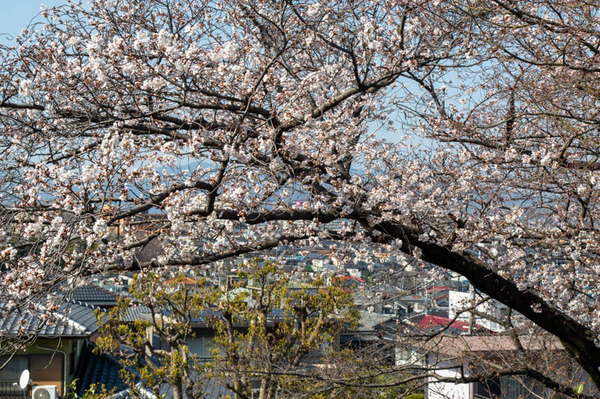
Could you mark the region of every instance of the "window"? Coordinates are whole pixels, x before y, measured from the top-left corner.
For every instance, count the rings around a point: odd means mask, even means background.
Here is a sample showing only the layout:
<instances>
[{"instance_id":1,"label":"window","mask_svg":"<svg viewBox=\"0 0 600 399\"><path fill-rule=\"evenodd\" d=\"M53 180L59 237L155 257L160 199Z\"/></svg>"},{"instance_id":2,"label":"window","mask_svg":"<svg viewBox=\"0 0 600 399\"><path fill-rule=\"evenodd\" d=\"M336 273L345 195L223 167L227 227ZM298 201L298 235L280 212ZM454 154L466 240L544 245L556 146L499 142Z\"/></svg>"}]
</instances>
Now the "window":
<instances>
[{"instance_id":1,"label":"window","mask_svg":"<svg viewBox=\"0 0 600 399\"><path fill-rule=\"evenodd\" d=\"M208 336L204 337L200 337L192 339L188 339L188 348L190 352L197 355L200 361L208 361L212 360L212 352L214 348L213 338Z\"/></svg>"},{"instance_id":2,"label":"window","mask_svg":"<svg viewBox=\"0 0 600 399\"><path fill-rule=\"evenodd\" d=\"M0 366L10 359L9 363L0 371L0 398L10 396L23 395L23 390L17 385L19 381L21 374L25 369L29 369L29 364L27 356L15 356L11 359L7 356L2 356L0 359Z\"/></svg>"},{"instance_id":3,"label":"window","mask_svg":"<svg viewBox=\"0 0 600 399\"><path fill-rule=\"evenodd\" d=\"M489 379L483 382L478 382L474 384L474 394L476 398L486 398L499 399L501 396L501 383L499 379L495 378L493 379Z\"/></svg>"},{"instance_id":4,"label":"window","mask_svg":"<svg viewBox=\"0 0 600 399\"><path fill-rule=\"evenodd\" d=\"M502 394L501 399L536 399L543 396L544 387L539 382L527 377L502 377L501 380Z\"/></svg>"},{"instance_id":5,"label":"window","mask_svg":"<svg viewBox=\"0 0 600 399\"><path fill-rule=\"evenodd\" d=\"M33 383L39 385L56 385L61 393L62 392L64 363L64 356L59 352L54 354L37 354L14 356L11 360L8 356L0 357L0 366L10 359L10 360L4 369L0 370L0 399L7 397L23 396L24 392L18 385L21 373L27 368L30 372L30 377Z\"/></svg>"}]
</instances>

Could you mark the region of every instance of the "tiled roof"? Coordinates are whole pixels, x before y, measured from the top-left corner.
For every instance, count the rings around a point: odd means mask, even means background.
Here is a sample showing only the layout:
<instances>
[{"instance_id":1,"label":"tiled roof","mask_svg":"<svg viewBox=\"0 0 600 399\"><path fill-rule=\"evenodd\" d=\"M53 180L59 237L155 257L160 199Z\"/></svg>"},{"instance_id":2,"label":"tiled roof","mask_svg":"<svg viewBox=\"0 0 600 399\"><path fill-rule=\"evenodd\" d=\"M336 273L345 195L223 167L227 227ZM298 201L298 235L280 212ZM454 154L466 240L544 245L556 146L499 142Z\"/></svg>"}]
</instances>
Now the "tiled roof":
<instances>
[{"instance_id":1,"label":"tiled roof","mask_svg":"<svg viewBox=\"0 0 600 399\"><path fill-rule=\"evenodd\" d=\"M360 314L361 318L360 318L358 331L374 331L375 326L386 323L395 318L395 315L374 313L360 310Z\"/></svg>"},{"instance_id":2,"label":"tiled roof","mask_svg":"<svg viewBox=\"0 0 600 399\"><path fill-rule=\"evenodd\" d=\"M468 352L486 352L495 353L499 351L515 351L517 348L513 337L502 335L492 335L470 336L465 335L457 336L439 335L427 341L423 346L429 350L433 350L437 352L455 356L462 356ZM560 341L555 337L550 337L542 335L526 335L524 336L519 336L520 346L527 351L548 351L565 350Z\"/></svg>"},{"instance_id":3,"label":"tiled roof","mask_svg":"<svg viewBox=\"0 0 600 399\"><path fill-rule=\"evenodd\" d=\"M77 382L76 397L81 397L87 392L91 390L92 385L96 384L96 389L93 393L97 395L105 388L107 392L114 392L112 399L127 399L132 398L157 399L156 395L143 386L139 381L139 375L134 371L134 380L137 382L136 387L137 395L132 395L130 387L123 379L120 372L124 366L119 362L118 358L105 354L94 354L95 345L87 341L84 347L75 373L75 378Z\"/></svg>"},{"instance_id":4,"label":"tiled roof","mask_svg":"<svg viewBox=\"0 0 600 399\"><path fill-rule=\"evenodd\" d=\"M77 396L82 397L85 392L90 389L92 384L97 384L98 388L96 393L99 393L101 387L105 387L109 392L114 389L116 393L128 389L128 385L123 380L119 372L122 368L121 364L115 359L106 355L97 355L93 353L93 344L87 343L83 349L80 357L75 376L78 382L77 387Z\"/></svg>"},{"instance_id":5,"label":"tiled roof","mask_svg":"<svg viewBox=\"0 0 600 399\"><path fill-rule=\"evenodd\" d=\"M86 285L75 288L72 293L72 299L75 301L97 304L102 303L116 303L118 296L114 293L103 288L95 285Z\"/></svg>"},{"instance_id":6,"label":"tiled roof","mask_svg":"<svg viewBox=\"0 0 600 399\"><path fill-rule=\"evenodd\" d=\"M150 308L146 306L142 305L130 305L126 310L123 320L125 322L133 322L137 320L148 320L150 316Z\"/></svg>"},{"instance_id":7,"label":"tiled roof","mask_svg":"<svg viewBox=\"0 0 600 399\"><path fill-rule=\"evenodd\" d=\"M63 303L56 311L48 312L41 306L36 306L25 309L13 309L7 314L0 317L0 336L24 336L33 335L46 338L62 337L66 338L71 337L87 337L97 330L95 311L93 307L80 303L68 302L70 303Z\"/></svg>"}]
</instances>

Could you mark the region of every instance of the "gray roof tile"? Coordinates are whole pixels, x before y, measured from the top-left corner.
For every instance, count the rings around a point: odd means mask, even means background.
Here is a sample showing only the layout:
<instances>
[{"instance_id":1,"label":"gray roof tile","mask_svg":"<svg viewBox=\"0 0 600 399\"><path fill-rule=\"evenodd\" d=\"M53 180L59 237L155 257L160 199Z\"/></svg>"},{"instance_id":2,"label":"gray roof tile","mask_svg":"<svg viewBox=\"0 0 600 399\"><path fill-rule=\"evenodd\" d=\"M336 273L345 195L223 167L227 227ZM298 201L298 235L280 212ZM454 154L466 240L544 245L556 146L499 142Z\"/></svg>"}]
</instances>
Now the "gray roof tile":
<instances>
[{"instance_id":1,"label":"gray roof tile","mask_svg":"<svg viewBox=\"0 0 600 399\"><path fill-rule=\"evenodd\" d=\"M95 304L106 303L116 303L118 296L114 293L101 287L94 285L86 285L75 288L72 293L72 300L77 301Z\"/></svg>"},{"instance_id":2,"label":"gray roof tile","mask_svg":"<svg viewBox=\"0 0 600 399\"><path fill-rule=\"evenodd\" d=\"M5 315L0 316L0 336L28 336L35 335L39 337L49 338L58 337L85 337L89 336L98 329L96 322L95 311L94 307L80 303L68 302L70 303L64 303L55 311L47 312L41 306L25 309L12 309Z\"/></svg>"}]
</instances>

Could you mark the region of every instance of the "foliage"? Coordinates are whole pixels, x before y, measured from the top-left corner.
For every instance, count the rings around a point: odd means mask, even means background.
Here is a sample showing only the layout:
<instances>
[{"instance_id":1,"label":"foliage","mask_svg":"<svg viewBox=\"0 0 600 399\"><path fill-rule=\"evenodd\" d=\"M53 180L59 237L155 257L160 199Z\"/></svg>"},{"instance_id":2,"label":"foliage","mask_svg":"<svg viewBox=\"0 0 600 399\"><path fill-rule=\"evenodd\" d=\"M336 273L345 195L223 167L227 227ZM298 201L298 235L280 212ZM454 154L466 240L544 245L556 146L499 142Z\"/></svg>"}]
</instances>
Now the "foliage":
<instances>
[{"instance_id":1,"label":"foliage","mask_svg":"<svg viewBox=\"0 0 600 399\"><path fill-rule=\"evenodd\" d=\"M228 289L213 286L202 280L193 285L183 276L168 279L155 273L141 273L136 275L130 288L130 297L121 299L118 306L110 310L107 315L99 313L103 336L98 340L99 349L117 354L122 358L130 359L127 364L132 387L139 379L159 395L163 383L173 387L176 396L185 391L188 396L202 394L201 380L224 386L241 398L251 398L253 388L259 384L261 397L273 397L276 391L285 390L289 383L299 388L298 380L310 365L320 364L335 347L335 338L342 330L355 328L358 318L350 293L337 286L328 285L322 280L315 281L310 288L290 288L289 280L274 262L256 260L245 266L239 274L240 282ZM206 364L189 351L188 344L195 337L194 328L209 329L214 336L210 341L212 346L212 359ZM148 308L149 320L126 321L127 310L137 304L143 304ZM156 347L151 340L153 333L164 342L164 347Z\"/></svg>"},{"instance_id":2,"label":"foliage","mask_svg":"<svg viewBox=\"0 0 600 399\"><path fill-rule=\"evenodd\" d=\"M109 399L114 397L115 393L115 389L108 391L103 385L102 387L97 384L92 384L88 390L84 392L81 398L84 399ZM75 395L72 397L76 398L79 396Z\"/></svg>"},{"instance_id":3,"label":"foliage","mask_svg":"<svg viewBox=\"0 0 600 399\"><path fill-rule=\"evenodd\" d=\"M286 384L291 379L286 375L295 374L309 367L321 364L328 352L335 349L335 339L342 330L356 328L359 314L354 307L351 294L338 286L325 284L323 280L314 281L312 288L291 289L289 277L283 274L276 264L268 261L261 263L256 260L239 274L248 284L243 291L232 296L226 292L217 305L218 315L209 323L217 332L212 375L225 381L232 381L226 385L241 397L251 397L252 382L260 381L260 397L274 397L278 390L286 390Z\"/></svg>"},{"instance_id":4,"label":"foliage","mask_svg":"<svg viewBox=\"0 0 600 399\"><path fill-rule=\"evenodd\" d=\"M175 278L166 285L161 276L153 273L143 273L136 276L130 286L129 297L121 297L117 305L106 313L96 312L101 326L100 333L104 334L97 340L97 351L107 353L111 353L119 357L125 365L121 373L134 392L138 392L137 381L141 380L145 386L160 397L162 385L167 384L171 387L176 398L181 398L185 388L188 397L195 397L199 382L191 376L202 371L202 367L194 363L187 347L187 339L192 333L190 322L198 314L203 298L197 293L182 289L182 278ZM126 317L130 308L144 304L150 313L147 319L136 319L131 321ZM165 348L153 346L152 339L154 333L164 341Z\"/></svg>"}]
</instances>

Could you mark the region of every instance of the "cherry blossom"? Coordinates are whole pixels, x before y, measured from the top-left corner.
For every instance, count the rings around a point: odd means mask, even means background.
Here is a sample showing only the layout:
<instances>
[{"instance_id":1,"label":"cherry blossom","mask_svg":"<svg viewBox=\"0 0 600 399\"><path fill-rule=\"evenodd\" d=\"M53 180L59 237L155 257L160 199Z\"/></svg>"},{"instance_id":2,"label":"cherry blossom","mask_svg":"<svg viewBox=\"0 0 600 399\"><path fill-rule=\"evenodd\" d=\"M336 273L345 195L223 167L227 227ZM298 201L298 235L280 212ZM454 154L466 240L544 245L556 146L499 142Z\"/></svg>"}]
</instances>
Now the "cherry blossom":
<instances>
[{"instance_id":1,"label":"cherry blossom","mask_svg":"<svg viewBox=\"0 0 600 399\"><path fill-rule=\"evenodd\" d=\"M0 255L7 272L1 275L7 289L5 303L26 301L64 284L98 274L139 268L196 267L241 254L296 243L344 240L366 257L366 246L383 251L400 251L464 275L483 292L513 308L558 337L599 387L600 383L598 229L599 206L598 127L600 122L597 6L580 1L430 1L298 2L170 0L161 2L93 0L86 8L75 1L44 11L46 24L29 28L18 39L18 46L1 48L0 93L2 215ZM139 263L136 254L155 239L163 253ZM344 221L340 231L329 228L332 221Z\"/></svg>"}]
</instances>

